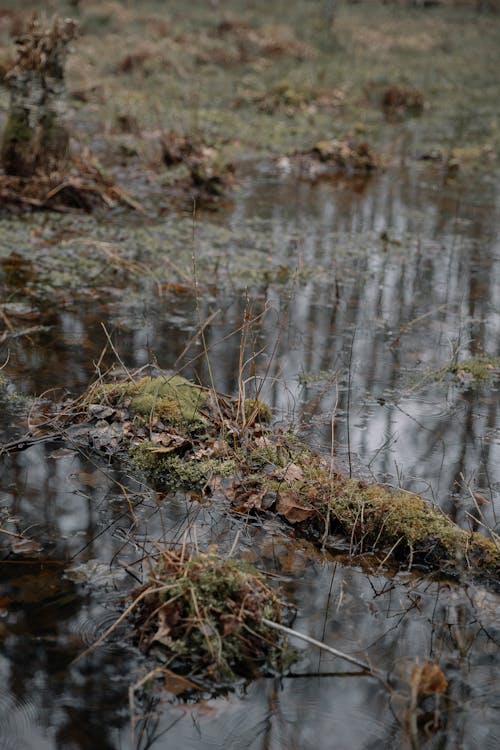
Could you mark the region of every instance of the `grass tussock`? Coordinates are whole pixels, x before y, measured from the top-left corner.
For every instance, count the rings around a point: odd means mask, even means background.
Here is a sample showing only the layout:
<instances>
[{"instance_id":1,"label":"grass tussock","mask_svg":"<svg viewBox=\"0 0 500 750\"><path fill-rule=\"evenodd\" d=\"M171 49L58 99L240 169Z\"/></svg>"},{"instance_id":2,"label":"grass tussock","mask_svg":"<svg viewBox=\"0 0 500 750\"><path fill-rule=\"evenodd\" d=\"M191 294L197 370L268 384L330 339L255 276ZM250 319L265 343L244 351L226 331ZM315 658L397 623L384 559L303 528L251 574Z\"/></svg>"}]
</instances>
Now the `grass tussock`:
<instances>
[{"instance_id":1,"label":"grass tussock","mask_svg":"<svg viewBox=\"0 0 500 750\"><path fill-rule=\"evenodd\" d=\"M250 676L267 663L277 666L283 649L279 634L262 623L263 618L280 623L281 603L258 571L239 562L223 558L213 552L197 553L183 549L179 551L163 549L151 571L148 582L142 590L135 594L142 598L135 610L135 630L138 644L146 653L154 650L161 660L173 665L176 670L204 680L233 680L239 676Z\"/></svg>"}]
</instances>

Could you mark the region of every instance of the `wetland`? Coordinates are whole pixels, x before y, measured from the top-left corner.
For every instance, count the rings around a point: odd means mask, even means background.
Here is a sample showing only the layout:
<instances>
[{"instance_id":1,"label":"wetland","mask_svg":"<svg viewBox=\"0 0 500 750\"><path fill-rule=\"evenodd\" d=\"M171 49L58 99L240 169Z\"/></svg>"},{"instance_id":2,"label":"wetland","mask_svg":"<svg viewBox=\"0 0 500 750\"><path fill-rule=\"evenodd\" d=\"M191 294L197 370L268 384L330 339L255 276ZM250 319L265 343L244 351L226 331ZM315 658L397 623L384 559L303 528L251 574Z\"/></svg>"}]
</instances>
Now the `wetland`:
<instances>
[{"instance_id":1,"label":"wetland","mask_svg":"<svg viewBox=\"0 0 500 750\"><path fill-rule=\"evenodd\" d=\"M0 183L0 684L0 750L73 750L183 747L321 750L335 748L497 748L500 740L498 533L500 506L500 258L498 77L500 22L497 3L340 3L292 2L56 2L48 10L79 24L66 59L66 124L71 137L68 171L20 181L2 173ZM414 554L393 520L413 497L440 524L466 540L459 555L428 546ZM10 107L8 73L15 61L14 38L26 33L33 11L47 12L48 3L3 3L0 21L0 128L4 128ZM257 632L264 616L332 647L367 666L366 670L296 637L268 632L249 647L247 626ZM321 525L306 533L315 461L330 496ZM493 561L486 576L471 575L470 539L486 544ZM373 487L383 496L384 508L375 530L369 524ZM145 592L155 586L174 591L166 607ZM124 437L135 444L135 460L121 454ZM211 604L225 598L221 629ZM191 394L185 404L172 392L176 385ZM231 647L231 667L220 649L225 638ZM139 399L134 388L145 377L146 391ZM244 659L234 650L241 635Z\"/></svg>"}]
</instances>

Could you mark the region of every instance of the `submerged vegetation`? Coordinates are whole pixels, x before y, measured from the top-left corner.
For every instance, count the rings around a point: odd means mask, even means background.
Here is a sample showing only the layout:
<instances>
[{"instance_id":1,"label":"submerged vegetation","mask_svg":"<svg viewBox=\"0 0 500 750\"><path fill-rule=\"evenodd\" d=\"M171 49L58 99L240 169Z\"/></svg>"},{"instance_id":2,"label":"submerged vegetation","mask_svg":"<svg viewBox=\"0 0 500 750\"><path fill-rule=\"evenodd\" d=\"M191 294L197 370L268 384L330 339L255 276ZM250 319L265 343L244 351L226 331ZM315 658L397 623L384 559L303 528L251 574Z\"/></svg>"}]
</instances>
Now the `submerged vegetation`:
<instances>
[{"instance_id":1,"label":"submerged vegetation","mask_svg":"<svg viewBox=\"0 0 500 750\"><path fill-rule=\"evenodd\" d=\"M458 381L465 383L475 381L483 381L500 377L500 357L482 356L477 356L470 359L454 362L447 367L445 370L455 376Z\"/></svg>"}]
</instances>

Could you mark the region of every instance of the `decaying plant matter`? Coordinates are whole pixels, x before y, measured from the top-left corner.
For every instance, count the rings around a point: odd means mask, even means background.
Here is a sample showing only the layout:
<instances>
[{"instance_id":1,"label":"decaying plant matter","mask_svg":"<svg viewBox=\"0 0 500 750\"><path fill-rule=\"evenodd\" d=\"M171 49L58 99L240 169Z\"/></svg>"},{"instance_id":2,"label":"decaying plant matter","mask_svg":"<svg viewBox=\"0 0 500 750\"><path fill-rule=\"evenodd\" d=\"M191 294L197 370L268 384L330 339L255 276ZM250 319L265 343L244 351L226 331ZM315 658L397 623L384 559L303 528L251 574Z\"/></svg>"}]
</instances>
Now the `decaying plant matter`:
<instances>
[{"instance_id":1,"label":"decaying plant matter","mask_svg":"<svg viewBox=\"0 0 500 750\"><path fill-rule=\"evenodd\" d=\"M311 178L326 177L339 174L356 175L366 176L382 168L383 164L380 156L371 145L352 136L348 136L342 139L332 138L316 142L312 148L281 158L278 162L278 166L286 165L286 171L296 171L300 176Z\"/></svg>"},{"instance_id":2,"label":"decaying plant matter","mask_svg":"<svg viewBox=\"0 0 500 750\"><path fill-rule=\"evenodd\" d=\"M318 455L291 434L274 429L267 424L271 412L263 402L249 399L244 404L193 383L179 376L159 372L154 377L133 375L123 382L97 383L79 400L66 405L55 424L73 425L72 437L91 445L95 450L120 457L151 481L172 488L198 489L203 496L216 491L224 495L234 513L275 514L293 527L294 534L309 538L324 548L336 549L335 535L341 534L347 542L351 555L372 554L381 564L391 560L410 568L414 565L452 577L472 576L497 584L500 570L500 550L496 539L460 528L448 517L416 494L350 478L332 469L329 458Z\"/></svg>"},{"instance_id":3,"label":"decaying plant matter","mask_svg":"<svg viewBox=\"0 0 500 750\"><path fill-rule=\"evenodd\" d=\"M186 168L192 188L199 199L208 199L222 196L234 182L234 166L221 160L217 150L193 139L187 135L171 130L162 134L160 141L162 160L168 168L182 165Z\"/></svg>"},{"instance_id":4,"label":"decaying plant matter","mask_svg":"<svg viewBox=\"0 0 500 750\"><path fill-rule=\"evenodd\" d=\"M147 652L154 651L163 662L168 662L176 671L189 672L191 678L195 677L212 680L232 680L237 676L251 676L261 664L270 663L277 667L283 647L280 634L263 623L265 619L280 623L281 615L281 603L258 571L245 564L221 557L214 552L199 553L183 548L176 550L161 549L144 588L134 594L138 602L134 610L134 624L138 645Z\"/></svg>"},{"instance_id":5,"label":"decaying plant matter","mask_svg":"<svg viewBox=\"0 0 500 750\"><path fill-rule=\"evenodd\" d=\"M31 177L37 172L47 174L55 170L64 170L69 156L69 135L65 122L66 107L65 64L69 44L77 35L77 25L73 20L56 18L45 28L38 18L34 16L27 31L16 40L17 58L13 67L6 75L4 81L10 90L10 108L3 136L1 151L1 161L6 174L21 177Z\"/></svg>"},{"instance_id":6,"label":"decaying plant matter","mask_svg":"<svg viewBox=\"0 0 500 750\"><path fill-rule=\"evenodd\" d=\"M0 177L0 198L3 204L10 206L66 210L76 208L88 211L99 204L111 207L121 202L137 210L140 206L106 174L92 157L72 159L70 153L70 135L66 122L66 100L65 65L70 42L76 38L78 29L75 20L56 18L46 27L35 15L26 31L16 41L16 61L3 79L10 92L10 105L0 148L0 159L4 172Z\"/></svg>"}]
</instances>

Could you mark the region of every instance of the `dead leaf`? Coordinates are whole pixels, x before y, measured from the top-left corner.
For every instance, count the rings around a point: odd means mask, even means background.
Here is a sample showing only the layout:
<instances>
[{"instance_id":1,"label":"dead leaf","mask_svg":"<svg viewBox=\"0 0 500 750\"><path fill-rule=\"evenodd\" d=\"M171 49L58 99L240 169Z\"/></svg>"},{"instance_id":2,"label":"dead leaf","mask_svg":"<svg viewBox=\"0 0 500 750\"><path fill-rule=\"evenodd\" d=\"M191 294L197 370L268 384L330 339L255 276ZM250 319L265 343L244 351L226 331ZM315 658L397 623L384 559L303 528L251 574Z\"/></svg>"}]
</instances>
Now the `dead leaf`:
<instances>
[{"instance_id":1,"label":"dead leaf","mask_svg":"<svg viewBox=\"0 0 500 750\"><path fill-rule=\"evenodd\" d=\"M264 489L258 490L250 491L245 495L238 498L238 509L246 511L254 509L258 510L262 510L262 501L266 493Z\"/></svg>"},{"instance_id":2,"label":"dead leaf","mask_svg":"<svg viewBox=\"0 0 500 750\"><path fill-rule=\"evenodd\" d=\"M295 481L302 481L304 478L303 469L297 464L292 462L282 469L280 468L274 470L270 476L274 477L280 481L284 481L288 483L291 483Z\"/></svg>"},{"instance_id":3,"label":"dead leaf","mask_svg":"<svg viewBox=\"0 0 500 750\"><path fill-rule=\"evenodd\" d=\"M431 695L444 692L447 688L448 682L439 666L436 662L427 661L422 664L415 664L412 670L410 681L410 687L413 695Z\"/></svg>"},{"instance_id":4,"label":"dead leaf","mask_svg":"<svg viewBox=\"0 0 500 750\"><path fill-rule=\"evenodd\" d=\"M72 449L68 448L61 448L55 450L50 453L48 457L52 459L57 459L69 456L76 456L76 451Z\"/></svg>"},{"instance_id":5,"label":"dead leaf","mask_svg":"<svg viewBox=\"0 0 500 750\"><path fill-rule=\"evenodd\" d=\"M93 472L89 472L81 471L71 475L72 479L74 477L81 485L93 488L103 485L104 481L102 474L99 470Z\"/></svg>"},{"instance_id":6,"label":"dead leaf","mask_svg":"<svg viewBox=\"0 0 500 750\"><path fill-rule=\"evenodd\" d=\"M176 433L164 432L154 432L151 437L150 444L145 443L145 448L146 446L148 451L158 453L168 453L176 450L188 441L184 438Z\"/></svg>"},{"instance_id":7,"label":"dead leaf","mask_svg":"<svg viewBox=\"0 0 500 750\"><path fill-rule=\"evenodd\" d=\"M24 539L19 539L11 543L11 549L14 554L23 555L29 555L37 553L41 551L42 547L39 543L34 540L27 538L22 538Z\"/></svg>"},{"instance_id":8,"label":"dead leaf","mask_svg":"<svg viewBox=\"0 0 500 750\"><path fill-rule=\"evenodd\" d=\"M481 505L481 504L485 504L489 503L489 500L482 495L478 493L474 493L474 497L477 503Z\"/></svg>"},{"instance_id":9,"label":"dead leaf","mask_svg":"<svg viewBox=\"0 0 500 750\"><path fill-rule=\"evenodd\" d=\"M283 516L288 521L293 524L302 522L314 515L315 511L307 502L304 502L296 492L288 491L279 491L277 499L276 512Z\"/></svg>"},{"instance_id":10,"label":"dead leaf","mask_svg":"<svg viewBox=\"0 0 500 750\"><path fill-rule=\"evenodd\" d=\"M88 411L91 416L101 420L106 420L114 416L116 410L113 408L104 404L100 404L90 404L88 407Z\"/></svg>"},{"instance_id":11,"label":"dead leaf","mask_svg":"<svg viewBox=\"0 0 500 750\"><path fill-rule=\"evenodd\" d=\"M176 697L181 695L189 690L199 690L199 686L192 682L188 679L171 671L166 668L163 672L165 676L164 683L164 687L166 691Z\"/></svg>"}]
</instances>

